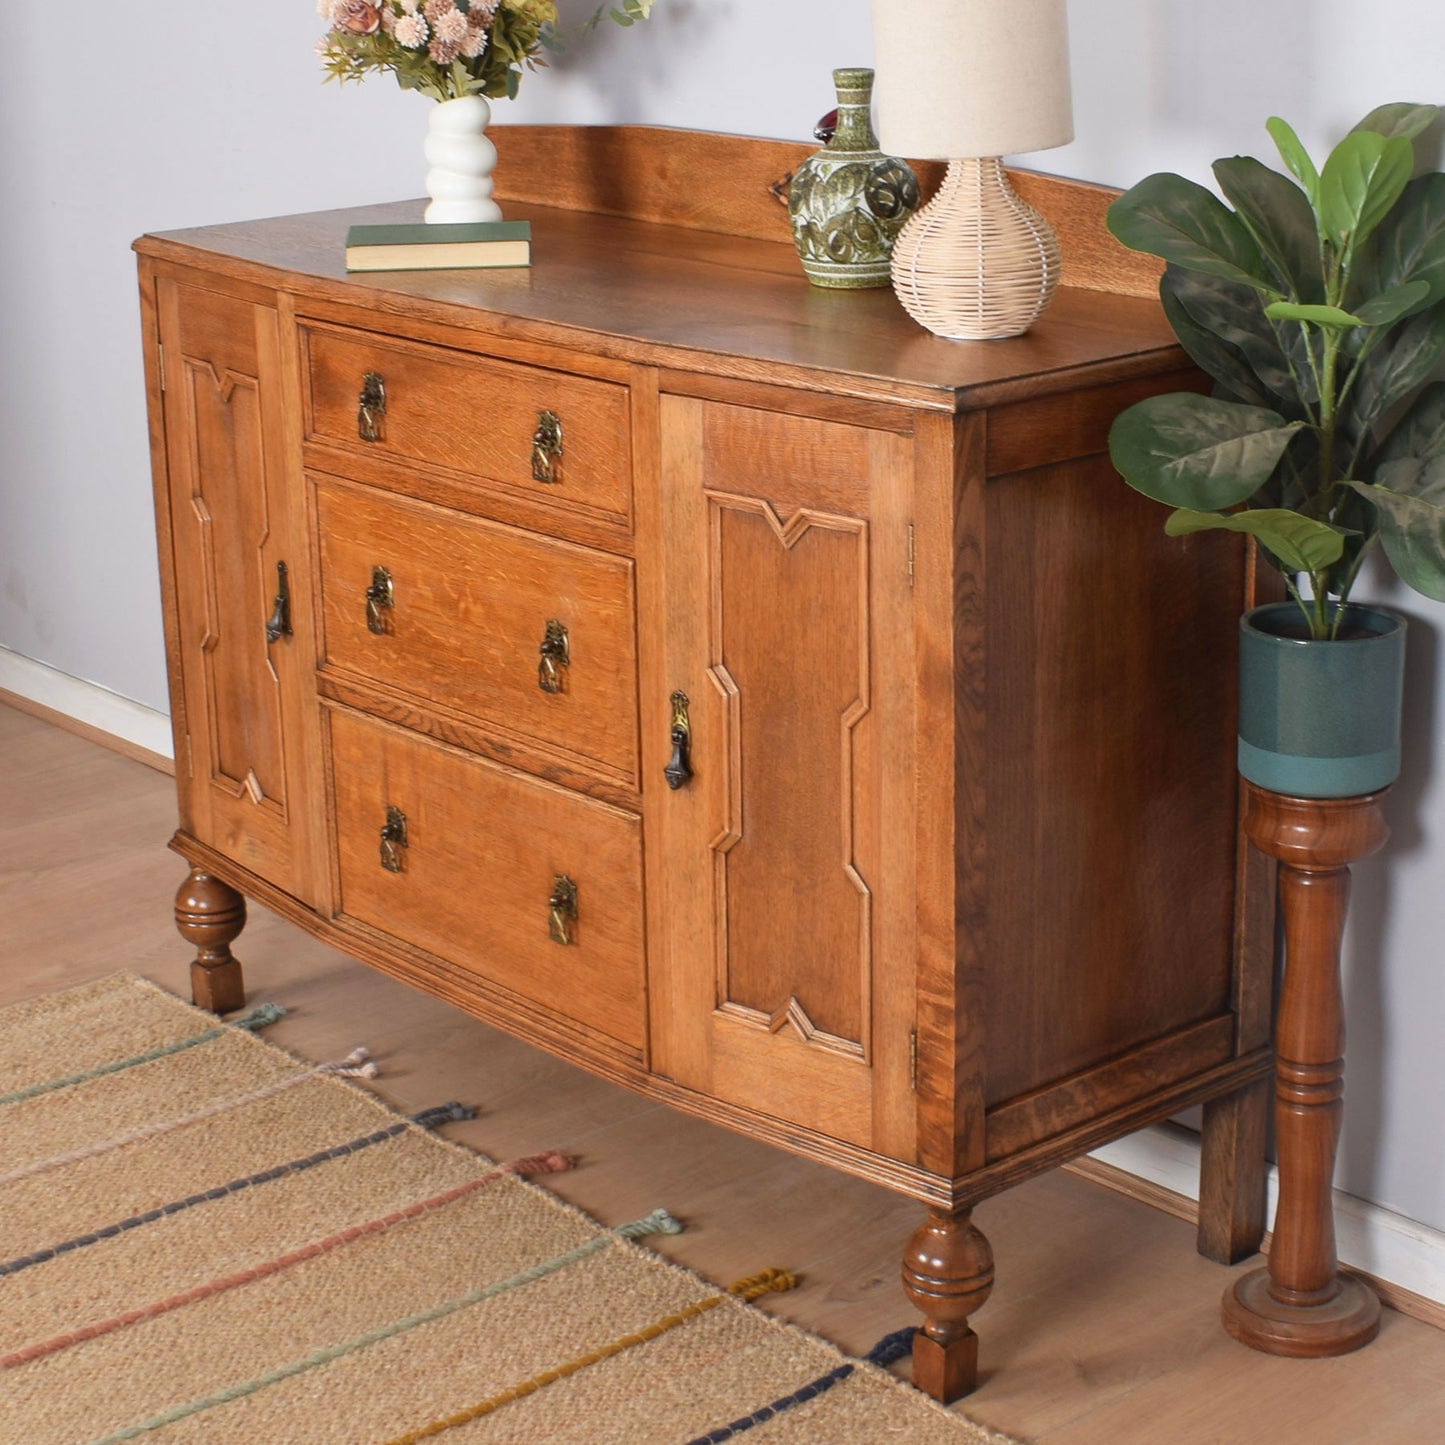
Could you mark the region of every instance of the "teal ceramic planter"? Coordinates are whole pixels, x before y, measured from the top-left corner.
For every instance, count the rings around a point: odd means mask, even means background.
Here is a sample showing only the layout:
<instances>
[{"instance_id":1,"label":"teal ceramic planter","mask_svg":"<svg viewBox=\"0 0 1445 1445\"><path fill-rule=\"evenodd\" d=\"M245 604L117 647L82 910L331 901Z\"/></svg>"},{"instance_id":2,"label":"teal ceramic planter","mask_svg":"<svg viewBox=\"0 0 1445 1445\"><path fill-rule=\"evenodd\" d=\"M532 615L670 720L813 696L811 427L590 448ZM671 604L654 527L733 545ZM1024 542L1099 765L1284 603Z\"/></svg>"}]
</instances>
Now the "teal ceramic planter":
<instances>
[{"instance_id":1,"label":"teal ceramic planter","mask_svg":"<svg viewBox=\"0 0 1445 1445\"><path fill-rule=\"evenodd\" d=\"M1242 776L1261 787L1290 796L1317 798L1353 797L1378 791L1392 783L1400 771L1400 732L1406 620L1386 609L1348 605L1339 641L1310 641L1296 603L1273 603L1250 611L1241 618L1238 768Z\"/></svg>"}]
</instances>

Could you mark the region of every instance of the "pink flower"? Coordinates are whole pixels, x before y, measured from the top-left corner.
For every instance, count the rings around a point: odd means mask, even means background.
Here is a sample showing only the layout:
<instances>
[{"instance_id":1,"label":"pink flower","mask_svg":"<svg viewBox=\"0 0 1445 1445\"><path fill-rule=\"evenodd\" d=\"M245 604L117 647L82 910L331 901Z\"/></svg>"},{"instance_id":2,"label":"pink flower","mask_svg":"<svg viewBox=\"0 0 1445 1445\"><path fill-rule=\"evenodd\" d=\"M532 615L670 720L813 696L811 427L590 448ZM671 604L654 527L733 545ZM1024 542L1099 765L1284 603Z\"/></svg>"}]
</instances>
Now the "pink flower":
<instances>
[{"instance_id":1,"label":"pink flower","mask_svg":"<svg viewBox=\"0 0 1445 1445\"><path fill-rule=\"evenodd\" d=\"M380 0L342 0L336 9L336 28L352 35L368 35L376 33L381 26Z\"/></svg>"},{"instance_id":2,"label":"pink flower","mask_svg":"<svg viewBox=\"0 0 1445 1445\"><path fill-rule=\"evenodd\" d=\"M460 46L458 42L445 40L435 36L428 48L428 53L431 59L438 65L450 65L457 57L460 52Z\"/></svg>"},{"instance_id":3,"label":"pink flower","mask_svg":"<svg viewBox=\"0 0 1445 1445\"><path fill-rule=\"evenodd\" d=\"M404 14L396 21L395 38L400 44L410 49L419 49L425 44L429 33L426 21L418 14Z\"/></svg>"},{"instance_id":4,"label":"pink flower","mask_svg":"<svg viewBox=\"0 0 1445 1445\"><path fill-rule=\"evenodd\" d=\"M444 15L455 10L454 0L425 0L422 10L427 19L434 27L439 19Z\"/></svg>"},{"instance_id":5,"label":"pink flower","mask_svg":"<svg viewBox=\"0 0 1445 1445\"><path fill-rule=\"evenodd\" d=\"M452 10L442 14L435 22L434 32L438 39L459 44L467 37L468 28L465 16L460 11Z\"/></svg>"}]
</instances>

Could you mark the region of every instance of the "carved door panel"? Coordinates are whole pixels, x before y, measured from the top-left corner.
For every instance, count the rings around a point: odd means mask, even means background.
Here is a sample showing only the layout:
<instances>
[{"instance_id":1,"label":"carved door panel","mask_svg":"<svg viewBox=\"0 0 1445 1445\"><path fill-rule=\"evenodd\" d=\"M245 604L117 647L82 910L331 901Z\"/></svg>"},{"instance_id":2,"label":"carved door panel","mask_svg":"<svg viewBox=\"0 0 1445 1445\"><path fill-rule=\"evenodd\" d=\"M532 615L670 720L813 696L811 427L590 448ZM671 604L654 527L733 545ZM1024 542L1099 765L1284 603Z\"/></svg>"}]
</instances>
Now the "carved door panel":
<instances>
[{"instance_id":1,"label":"carved door panel","mask_svg":"<svg viewBox=\"0 0 1445 1445\"><path fill-rule=\"evenodd\" d=\"M663 880L662 932L652 987L653 1067L689 1087L853 1144L906 1154L913 1134L908 1061L912 1020L912 613L909 588L910 443L895 433L672 396L661 400L666 685L687 695L691 779L675 790L657 789L650 814L656 876Z\"/></svg>"},{"instance_id":2,"label":"carved door panel","mask_svg":"<svg viewBox=\"0 0 1445 1445\"><path fill-rule=\"evenodd\" d=\"M275 309L162 277L156 289L165 387L162 395L175 601L171 646L180 656L184 721L176 728L183 828L260 876L314 903L311 807L319 771L312 763L312 724L306 701L314 666L299 465L287 440L280 322Z\"/></svg>"}]
</instances>

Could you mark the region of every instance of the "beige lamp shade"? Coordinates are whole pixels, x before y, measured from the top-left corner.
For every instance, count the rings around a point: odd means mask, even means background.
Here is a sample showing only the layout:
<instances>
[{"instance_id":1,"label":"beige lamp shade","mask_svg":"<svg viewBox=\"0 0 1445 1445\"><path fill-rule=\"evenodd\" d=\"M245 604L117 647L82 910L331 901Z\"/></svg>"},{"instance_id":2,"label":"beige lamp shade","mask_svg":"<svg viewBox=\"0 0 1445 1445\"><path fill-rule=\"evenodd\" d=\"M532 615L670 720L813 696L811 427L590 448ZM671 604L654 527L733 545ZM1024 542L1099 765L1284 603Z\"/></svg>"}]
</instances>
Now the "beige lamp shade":
<instances>
[{"instance_id":1,"label":"beige lamp shade","mask_svg":"<svg viewBox=\"0 0 1445 1445\"><path fill-rule=\"evenodd\" d=\"M1060 146L1073 139L1065 0L873 0L877 127L882 147L890 153L913 158L950 159L1024 153Z\"/></svg>"}]
</instances>

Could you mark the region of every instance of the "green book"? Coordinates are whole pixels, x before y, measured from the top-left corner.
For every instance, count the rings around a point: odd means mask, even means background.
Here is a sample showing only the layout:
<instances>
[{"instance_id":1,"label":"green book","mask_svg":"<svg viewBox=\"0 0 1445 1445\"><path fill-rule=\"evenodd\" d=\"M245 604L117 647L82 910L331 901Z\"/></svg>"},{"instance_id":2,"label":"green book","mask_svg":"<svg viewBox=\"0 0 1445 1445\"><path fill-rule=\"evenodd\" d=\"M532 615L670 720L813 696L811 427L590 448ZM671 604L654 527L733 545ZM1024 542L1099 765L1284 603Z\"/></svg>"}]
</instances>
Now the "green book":
<instances>
[{"instance_id":1,"label":"green book","mask_svg":"<svg viewBox=\"0 0 1445 1445\"><path fill-rule=\"evenodd\" d=\"M530 266L530 223L525 221L467 223L414 223L352 226L347 232L345 260L347 272L520 267Z\"/></svg>"}]
</instances>

